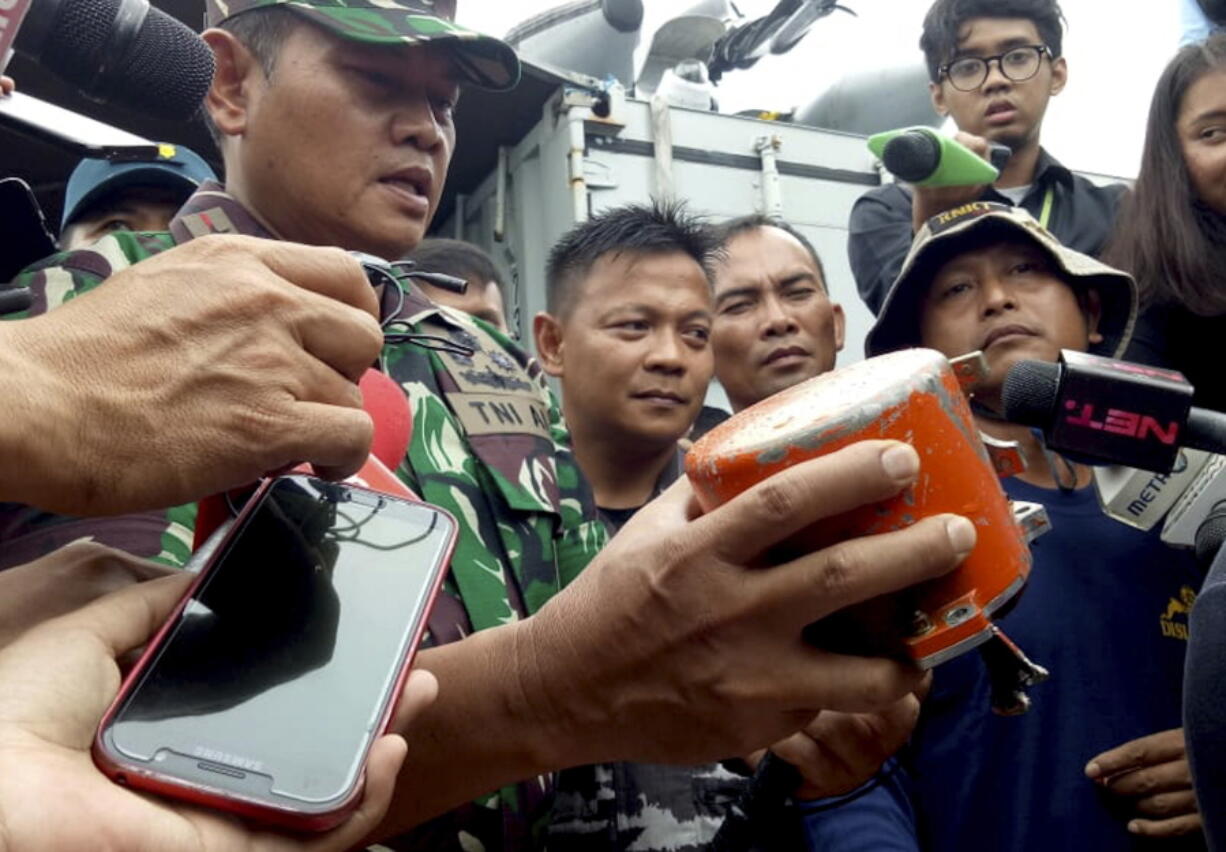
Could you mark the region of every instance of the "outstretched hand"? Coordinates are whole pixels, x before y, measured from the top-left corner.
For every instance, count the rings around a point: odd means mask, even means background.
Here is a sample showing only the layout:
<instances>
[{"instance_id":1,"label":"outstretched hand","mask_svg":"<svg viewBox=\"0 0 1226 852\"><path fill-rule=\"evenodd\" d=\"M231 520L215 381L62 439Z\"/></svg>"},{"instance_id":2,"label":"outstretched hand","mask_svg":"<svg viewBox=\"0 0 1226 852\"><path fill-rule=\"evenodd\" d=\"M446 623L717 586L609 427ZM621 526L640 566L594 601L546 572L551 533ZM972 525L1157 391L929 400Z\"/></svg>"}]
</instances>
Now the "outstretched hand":
<instances>
[{"instance_id":1,"label":"outstretched hand","mask_svg":"<svg viewBox=\"0 0 1226 852\"><path fill-rule=\"evenodd\" d=\"M772 752L798 769L803 782L795 792L797 799L810 800L840 796L851 792L875 776L888 759L906 744L919 719L921 703L931 683L930 675L916 692L907 695L878 712L850 713L823 711L802 730L770 747ZM751 756L748 762L754 767L766 752L760 751Z\"/></svg>"},{"instance_id":2,"label":"outstretched hand","mask_svg":"<svg viewBox=\"0 0 1226 852\"><path fill-rule=\"evenodd\" d=\"M353 847L383 816L391 799L394 781L406 753L406 743L400 736L386 735L373 745L368 763L363 801L350 818L336 830L308 839L254 828L226 815L133 792L110 781L95 766L89 752L97 725L121 683L116 658L147 642L173 608L193 578L186 574L131 585L70 614L38 625L0 651L0 841L5 852L63 852L95 848L116 848L138 852L205 852L241 849L253 852L329 852ZM399 715L400 726L434 700L438 684L430 674L416 671L407 684Z\"/></svg>"},{"instance_id":3,"label":"outstretched hand","mask_svg":"<svg viewBox=\"0 0 1226 852\"><path fill-rule=\"evenodd\" d=\"M1183 728L1161 732L1134 740L1094 757L1086 766L1086 775L1115 795L1132 800L1137 816L1128 823L1128 830L1135 834L1154 837L1173 837L1201 831L1202 823L1196 801L1190 767L1187 758Z\"/></svg>"}]
</instances>

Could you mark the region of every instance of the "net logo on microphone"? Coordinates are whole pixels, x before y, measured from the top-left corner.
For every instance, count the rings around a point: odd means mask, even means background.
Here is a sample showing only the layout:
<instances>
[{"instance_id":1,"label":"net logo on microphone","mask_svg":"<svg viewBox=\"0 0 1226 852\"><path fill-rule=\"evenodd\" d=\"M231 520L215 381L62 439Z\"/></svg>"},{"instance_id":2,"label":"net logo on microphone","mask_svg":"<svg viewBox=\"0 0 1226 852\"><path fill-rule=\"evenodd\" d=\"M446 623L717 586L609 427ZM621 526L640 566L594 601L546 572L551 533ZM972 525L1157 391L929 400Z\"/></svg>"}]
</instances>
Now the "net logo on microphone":
<instances>
[{"instance_id":1,"label":"net logo on microphone","mask_svg":"<svg viewBox=\"0 0 1226 852\"><path fill-rule=\"evenodd\" d=\"M1179 423L1171 420L1165 428L1154 416L1113 408L1107 409L1106 416L1100 420L1095 419L1095 403L1080 403L1072 398L1064 402L1065 409L1076 413L1065 416L1065 421L1068 425L1098 430L1139 440L1146 440L1152 437L1166 445L1175 446L1179 435Z\"/></svg>"}]
</instances>

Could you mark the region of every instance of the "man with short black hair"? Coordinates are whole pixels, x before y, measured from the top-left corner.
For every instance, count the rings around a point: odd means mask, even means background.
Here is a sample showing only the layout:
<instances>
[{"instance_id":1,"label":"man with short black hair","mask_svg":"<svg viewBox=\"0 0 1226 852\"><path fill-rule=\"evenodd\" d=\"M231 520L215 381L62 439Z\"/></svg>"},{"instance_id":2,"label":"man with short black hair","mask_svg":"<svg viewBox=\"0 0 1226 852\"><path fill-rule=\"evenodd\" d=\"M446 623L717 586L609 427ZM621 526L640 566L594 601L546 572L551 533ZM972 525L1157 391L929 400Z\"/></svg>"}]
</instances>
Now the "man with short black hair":
<instances>
[{"instance_id":1,"label":"man with short black hair","mask_svg":"<svg viewBox=\"0 0 1226 852\"><path fill-rule=\"evenodd\" d=\"M841 306L829 298L823 264L814 246L799 229L782 219L761 214L751 214L722 223L716 230L723 250L715 265L712 340L716 373L736 412L743 410L779 392L834 369L844 341L844 316ZM919 699L910 694L881 714L864 715L823 713L789 738L771 746L773 753L796 766L803 780L794 793L798 802L848 792L872 777L909 736L918 717ZM783 833L782 823L790 824L795 812L779 809L758 820L751 832L761 835L773 830Z\"/></svg>"},{"instance_id":2,"label":"man with short black hair","mask_svg":"<svg viewBox=\"0 0 1226 852\"><path fill-rule=\"evenodd\" d=\"M713 342L716 375L737 412L785 388L831 370L844 342L844 315L841 306L829 298L823 265L811 242L798 230L783 220L755 214L726 222L718 229L724 252L715 272Z\"/></svg>"},{"instance_id":3,"label":"man with short black hair","mask_svg":"<svg viewBox=\"0 0 1226 852\"><path fill-rule=\"evenodd\" d=\"M463 84L508 90L519 76L519 63L509 46L454 25L448 2L409 0L403 3L231 1L207 3L205 40L214 52L216 71L205 105L225 163L225 185L206 181L177 212L165 234L115 231L90 247L47 260L21 276L35 294L34 314L148 264L172 265L176 250L213 258L192 268L201 288L224 289L237 250L228 234L292 255L296 243L336 246L388 259L399 258L422 239L439 200L455 143L454 108ZM408 283L378 291L381 322L402 337L381 349L380 364L407 394L415 425L400 473L419 496L450 511L460 523L451 572L428 625L432 643L440 646L535 613L587 564L608 539L565 444L559 417L538 367L501 335L442 312ZM492 849L530 830L531 814L547 808L548 781L536 778L554 766L499 773L488 785L476 778L496 765L492 761L460 766L449 760L428 779L400 784L401 801L391 818L398 830L444 814L400 845L460 849L468 836ZM63 518L25 507L3 507L4 557L23 562L73 538L90 536L178 568L190 557L197 507L187 504L144 514L102 519ZM303 314L296 329L307 349L300 354L320 386L302 386L303 403L342 399L354 406L356 375L342 376L328 366L327 356L347 343L319 333L328 329ZM329 257L351 276L364 277L355 260L335 248ZM447 342L447 351L434 355L413 342L422 335ZM449 759L468 734L451 736L434 728ZM443 713L448 723L475 724L476 702L464 713ZM290 263L273 259L271 271L298 274ZM293 307L270 296L264 309L272 312ZM508 788L452 811L466 798L485 796L505 782ZM246 413L257 429L264 413ZM453 694L465 691L453 673Z\"/></svg>"},{"instance_id":4,"label":"man with short black hair","mask_svg":"<svg viewBox=\"0 0 1226 852\"><path fill-rule=\"evenodd\" d=\"M1057 0L936 0L925 17L920 44L929 70L931 99L939 116L952 118L959 131L957 139L986 159L988 142L1009 146L1013 154L992 186L929 188L893 183L867 192L855 203L850 217L848 249L852 269L861 297L876 315L889 288L897 276L915 234L930 217L978 199L1021 206L1072 249L1097 256L1110 236L1123 186L1100 187L1062 167L1040 144L1041 127L1050 98L1059 94L1067 83L1068 69L1062 52L1063 16Z\"/></svg>"},{"instance_id":5,"label":"man with short black hair","mask_svg":"<svg viewBox=\"0 0 1226 852\"><path fill-rule=\"evenodd\" d=\"M502 277L492 259L477 246L463 241L444 238L429 238L422 241L405 259L413 261L421 271L446 274L463 280L466 284L465 292L459 293L422 279L416 279L424 294L433 301L483 320L504 333L508 331L502 289Z\"/></svg>"},{"instance_id":6,"label":"man with short black hair","mask_svg":"<svg viewBox=\"0 0 1226 852\"><path fill-rule=\"evenodd\" d=\"M615 529L680 475L682 467L678 441L687 435L703 402L712 373L710 272L718 245L705 224L677 205L630 205L606 211L569 231L551 250L546 273L548 311L536 315L533 334L543 370L561 381L563 414L568 425L577 462L592 486L597 505Z\"/></svg>"},{"instance_id":7,"label":"man with short black hair","mask_svg":"<svg viewBox=\"0 0 1226 852\"><path fill-rule=\"evenodd\" d=\"M683 474L683 454L677 443L687 435L699 411L712 374L710 274L718 246L706 224L676 204L660 203L612 208L569 230L550 251L546 275L548 309L533 320L536 348L544 371L560 380L563 410L578 464L592 487L598 508L614 530L622 528L640 508ZM611 763L568 769L561 772L549 835L550 849L593 852L629 849L693 852L706 848L725 816L727 803L744 788L744 780L713 763L693 767L638 763Z\"/></svg>"}]
</instances>

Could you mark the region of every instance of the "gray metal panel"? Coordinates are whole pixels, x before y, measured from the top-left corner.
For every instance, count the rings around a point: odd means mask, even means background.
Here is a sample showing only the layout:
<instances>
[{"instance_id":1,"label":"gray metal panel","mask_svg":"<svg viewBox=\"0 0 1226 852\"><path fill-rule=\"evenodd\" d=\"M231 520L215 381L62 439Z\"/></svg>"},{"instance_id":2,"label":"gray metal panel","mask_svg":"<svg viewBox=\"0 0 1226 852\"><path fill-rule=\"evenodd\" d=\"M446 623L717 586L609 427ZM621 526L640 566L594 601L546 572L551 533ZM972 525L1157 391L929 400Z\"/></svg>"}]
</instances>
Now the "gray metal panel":
<instances>
[{"instance_id":1,"label":"gray metal panel","mask_svg":"<svg viewBox=\"0 0 1226 852\"><path fill-rule=\"evenodd\" d=\"M842 303L848 318L847 342L839 363L859 360L871 317L858 298L846 257L846 224L853 201L877 179L873 160L859 136L727 115L672 109L673 137L680 147L710 153L712 162L691 162L676 157L673 172L678 195L698 211L720 220L762 209L761 172L751 167L757 159L754 142L762 136L778 136L784 215L812 239L826 268L833 298ZM530 339L532 316L545 307L544 272L548 249L572 224L566 153L569 148L565 119L555 119L552 103L545 107L543 120L510 154L507 245L517 262L521 340ZM656 190L648 104L628 100L621 118L627 125L612 142L599 135L589 134L586 173L594 183L613 183L608 187L590 187L589 194L592 213L627 203L648 201ZM506 251L492 240L495 178L492 174L468 197L464 235L506 265ZM452 234L452 224L443 222L441 231ZM508 293L508 313L512 314L513 293ZM804 176L810 174L833 175L839 179Z\"/></svg>"}]
</instances>

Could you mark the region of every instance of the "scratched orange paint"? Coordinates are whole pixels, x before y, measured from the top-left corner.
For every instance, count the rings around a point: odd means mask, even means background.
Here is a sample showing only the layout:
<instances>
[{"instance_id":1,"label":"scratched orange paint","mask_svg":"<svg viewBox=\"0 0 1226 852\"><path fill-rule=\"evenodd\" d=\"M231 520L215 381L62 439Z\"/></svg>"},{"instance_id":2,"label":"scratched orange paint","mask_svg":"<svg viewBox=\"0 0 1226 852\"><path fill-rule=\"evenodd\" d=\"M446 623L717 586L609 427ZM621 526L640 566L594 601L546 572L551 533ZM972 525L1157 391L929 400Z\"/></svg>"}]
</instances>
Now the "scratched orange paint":
<instances>
[{"instance_id":1,"label":"scratched orange paint","mask_svg":"<svg viewBox=\"0 0 1226 852\"><path fill-rule=\"evenodd\" d=\"M1030 553L977 432L967 401L945 357L931 350L914 349L870 359L796 385L731 418L698 441L687 456L686 468L704 511L721 505L777 471L867 439L894 439L913 444L921 457L918 481L900 496L819 522L772 554L783 559L858 536L900 529L929 516L950 512L968 517L976 526L979 540L971 554L953 573L892 596L836 614L810 627L807 636L819 646L848 653L882 653L909 657L929 668L988 639L989 617L1017 595L1030 571Z\"/></svg>"}]
</instances>

